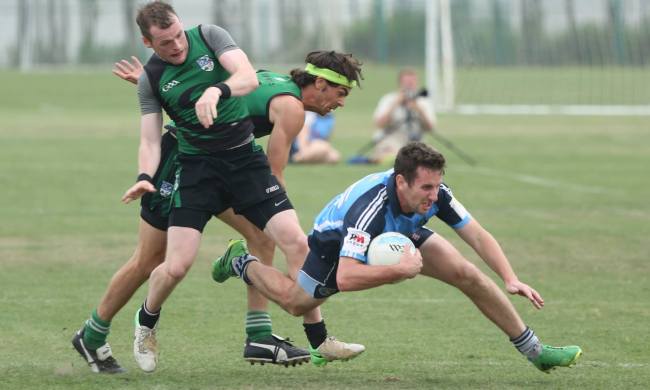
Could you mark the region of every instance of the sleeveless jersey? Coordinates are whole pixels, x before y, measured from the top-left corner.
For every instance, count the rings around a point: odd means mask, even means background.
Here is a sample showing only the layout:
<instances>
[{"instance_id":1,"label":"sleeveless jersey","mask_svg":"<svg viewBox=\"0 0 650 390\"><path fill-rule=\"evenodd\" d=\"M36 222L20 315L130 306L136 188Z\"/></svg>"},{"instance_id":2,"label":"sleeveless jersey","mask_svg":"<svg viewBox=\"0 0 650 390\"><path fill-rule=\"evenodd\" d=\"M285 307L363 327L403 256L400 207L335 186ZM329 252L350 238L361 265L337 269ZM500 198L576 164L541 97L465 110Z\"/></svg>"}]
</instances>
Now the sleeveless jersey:
<instances>
[{"instance_id":1,"label":"sleeveless jersey","mask_svg":"<svg viewBox=\"0 0 650 390\"><path fill-rule=\"evenodd\" d=\"M259 84L258 88L249 94L244 96L244 100L254 124L254 132L256 139L270 134L274 125L269 121L269 112L271 100L275 97L281 95L290 95L295 97L301 101L301 92L299 87L292 81L290 76L273 72L260 70L257 74Z\"/></svg>"}]
</instances>

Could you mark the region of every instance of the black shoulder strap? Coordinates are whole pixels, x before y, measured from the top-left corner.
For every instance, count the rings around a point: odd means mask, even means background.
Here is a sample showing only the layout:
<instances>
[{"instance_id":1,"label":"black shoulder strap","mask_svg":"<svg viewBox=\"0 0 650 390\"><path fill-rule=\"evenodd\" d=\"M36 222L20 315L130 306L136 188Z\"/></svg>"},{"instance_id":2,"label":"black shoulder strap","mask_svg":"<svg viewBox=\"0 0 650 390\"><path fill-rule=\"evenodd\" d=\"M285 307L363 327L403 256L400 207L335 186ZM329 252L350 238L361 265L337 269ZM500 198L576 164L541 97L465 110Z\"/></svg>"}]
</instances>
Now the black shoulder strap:
<instances>
[{"instance_id":1,"label":"black shoulder strap","mask_svg":"<svg viewBox=\"0 0 650 390\"><path fill-rule=\"evenodd\" d=\"M159 83L166 65L164 61L156 54L154 53L144 67L146 73L152 90L159 102L163 105L162 97L160 94Z\"/></svg>"}]
</instances>

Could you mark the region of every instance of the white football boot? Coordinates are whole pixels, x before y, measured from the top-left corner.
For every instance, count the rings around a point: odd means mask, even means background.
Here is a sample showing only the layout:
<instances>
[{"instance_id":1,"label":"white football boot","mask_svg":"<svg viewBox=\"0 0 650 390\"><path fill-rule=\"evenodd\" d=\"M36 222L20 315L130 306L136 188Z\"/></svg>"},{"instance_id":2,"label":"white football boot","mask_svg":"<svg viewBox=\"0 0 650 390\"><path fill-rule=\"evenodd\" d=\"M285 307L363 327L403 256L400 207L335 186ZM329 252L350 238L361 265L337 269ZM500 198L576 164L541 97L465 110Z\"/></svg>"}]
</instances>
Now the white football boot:
<instances>
[{"instance_id":1,"label":"white football boot","mask_svg":"<svg viewBox=\"0 0 650 390\"><path fill-rule=\"evenodd\" d=\"M135 327L133 349L134 357L139 367L146 372L153 372L156 368L158 357L156 334L157 323L152 329L139 324L139 310L135 317Z\"/></svg>"},{"instance_id":2,"label":"white football boot","mask_svg":"<svg viewBox=\"0 0 650 390\"><path fill-rule=\"evenodd\" d=\"M346 361L355 357L365 351L365 346L361 345L361 344L347 343L341 341L330 335L318 348L314 349L310 347L311 357L312 363L317 366L323 366L327 364L327 362L338 360Z\"/></svg>"}]
</instances>

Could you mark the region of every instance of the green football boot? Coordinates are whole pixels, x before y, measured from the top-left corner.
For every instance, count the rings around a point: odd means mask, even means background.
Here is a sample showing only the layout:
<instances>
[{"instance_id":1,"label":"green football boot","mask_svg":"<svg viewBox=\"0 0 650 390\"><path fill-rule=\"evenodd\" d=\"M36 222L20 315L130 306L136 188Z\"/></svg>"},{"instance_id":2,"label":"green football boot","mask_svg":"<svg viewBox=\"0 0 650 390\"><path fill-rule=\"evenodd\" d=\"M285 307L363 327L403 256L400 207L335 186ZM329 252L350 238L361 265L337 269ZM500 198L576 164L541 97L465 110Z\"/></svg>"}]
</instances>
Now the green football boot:
<instances>
[{"instance_id":1,"label":"green football boot","mask_svg":"<svg viewBox=\"0 0 650 390\"><path fill-rule=\"evenodd\" d=\"M231 277L237 277L241 275L236 272L233 262L240 258L244 257L248 255L248 250L245 242L243 239L231 240L229 242L225 253L214 261L212 267L212 276L213 280L219 283L222 283Z\"/></svg>"},{"instance_id":2,"label":"green football boot","mask_svg":"<svg viewBox=\"0 0 650 390\"><path fill-rule=\"evenodd\" d=\"M577 360L581 355L582 351L580 347L576 346L554 347L546 345L542 345L542 350L539 356L535 359L530 360L539 370L548 373L553 369L557 367L568 367L574 365Z\"/></svg>"}]
</instances>

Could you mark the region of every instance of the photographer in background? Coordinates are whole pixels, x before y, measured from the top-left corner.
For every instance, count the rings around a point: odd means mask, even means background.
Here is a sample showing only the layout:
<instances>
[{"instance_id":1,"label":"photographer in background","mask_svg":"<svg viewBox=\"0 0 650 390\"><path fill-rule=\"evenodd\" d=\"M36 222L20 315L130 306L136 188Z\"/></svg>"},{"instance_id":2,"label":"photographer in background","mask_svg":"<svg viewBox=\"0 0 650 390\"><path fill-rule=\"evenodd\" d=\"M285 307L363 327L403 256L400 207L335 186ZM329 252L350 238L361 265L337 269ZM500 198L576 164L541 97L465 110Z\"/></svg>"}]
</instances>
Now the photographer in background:
<instances>
[{"instance_id":1,"label":"photographer in background","mask_svg":"<svg viewBox=\"0 0 650 390\"><path fill-rule=\"evenodd\" d=\"M418 89L419 85L418 76L414 69L404 67L398 75L399 90L385 95L380 99L374 114L374 123L378 129L372 137L375 144L374 150L370 158L372 162L380 163L384 161L392 161L396 155L398 150L410 141L420 141L425 131L431 132L435 128L436 117L426 98L426 90Z\"/></svg>"}]
</instances>

